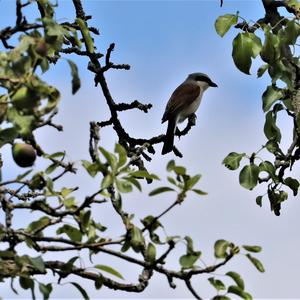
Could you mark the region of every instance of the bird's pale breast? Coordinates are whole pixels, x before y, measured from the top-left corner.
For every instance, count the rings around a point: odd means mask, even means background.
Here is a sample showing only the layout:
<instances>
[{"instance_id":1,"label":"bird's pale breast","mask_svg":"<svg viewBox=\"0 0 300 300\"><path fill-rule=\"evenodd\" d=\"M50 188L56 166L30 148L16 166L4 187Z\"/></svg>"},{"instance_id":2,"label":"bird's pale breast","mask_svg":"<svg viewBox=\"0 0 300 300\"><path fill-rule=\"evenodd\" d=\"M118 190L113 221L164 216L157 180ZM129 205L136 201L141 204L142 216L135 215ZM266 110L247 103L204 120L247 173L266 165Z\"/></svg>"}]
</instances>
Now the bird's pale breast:
<instances>
[{"instance_id":1,"label":"bird's pale breast","mask_svg":"<svg viewBox=\"0 0 300 300\"><path fill-rule=\"evenodd\" d=\"M188 117L192 114L196 112L201 102L201 98L202 98L203 91L201 91L198 97L189 105L182 110L179 115L178 122L182 122Z\"/></svg>"}]
</instances>

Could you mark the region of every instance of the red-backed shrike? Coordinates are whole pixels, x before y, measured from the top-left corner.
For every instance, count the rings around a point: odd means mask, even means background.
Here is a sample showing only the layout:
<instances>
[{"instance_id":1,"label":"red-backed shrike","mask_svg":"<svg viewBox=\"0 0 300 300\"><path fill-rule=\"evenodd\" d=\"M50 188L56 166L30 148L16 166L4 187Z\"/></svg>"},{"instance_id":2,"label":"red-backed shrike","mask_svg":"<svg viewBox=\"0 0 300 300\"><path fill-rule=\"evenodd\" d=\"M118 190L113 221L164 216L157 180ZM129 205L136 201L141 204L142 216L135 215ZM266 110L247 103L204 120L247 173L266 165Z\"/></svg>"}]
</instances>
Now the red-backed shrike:
<instances>
[{"instance_id":1,"label":"red-backed shrike","mask_svg":"<svg viewBox=\"0 0 300 300\"><path fill-rule=\"evenodd\" d=\"M183 122L186 118L195 113L199 106L204 92L208 87L218 87L206 74L202 73L191 73L187 78L182 84L177 87L171 96L168 102L162 119L162 123L168 121L167 133L166 134L162 151L162 154L165 154L173 150L174 138L175 133L178 123Z\"/></svg>"}]
</instances>

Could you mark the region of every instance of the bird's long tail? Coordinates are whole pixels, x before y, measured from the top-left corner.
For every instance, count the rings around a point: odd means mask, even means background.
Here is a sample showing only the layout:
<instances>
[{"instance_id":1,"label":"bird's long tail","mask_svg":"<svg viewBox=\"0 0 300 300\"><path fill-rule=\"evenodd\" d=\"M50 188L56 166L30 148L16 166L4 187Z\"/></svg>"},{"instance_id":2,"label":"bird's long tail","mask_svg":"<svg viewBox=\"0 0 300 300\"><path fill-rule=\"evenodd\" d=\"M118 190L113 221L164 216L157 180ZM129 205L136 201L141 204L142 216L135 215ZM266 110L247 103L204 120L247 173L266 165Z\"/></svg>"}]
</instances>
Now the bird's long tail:
<instances>
[{"instance_id":1,"label":"bird's long tail","mask_svg":"<svg viewBox=\"0 0 300 300\"><path fill-rule=\"evenodd\" d=\"M174 140L174 136L176 127L176 123L177 123L175 118L168 120L168 125L167 130L163 147L162 151L162 155L166 154L172 151L173 150Z\"/></svg>"}]
</instances>

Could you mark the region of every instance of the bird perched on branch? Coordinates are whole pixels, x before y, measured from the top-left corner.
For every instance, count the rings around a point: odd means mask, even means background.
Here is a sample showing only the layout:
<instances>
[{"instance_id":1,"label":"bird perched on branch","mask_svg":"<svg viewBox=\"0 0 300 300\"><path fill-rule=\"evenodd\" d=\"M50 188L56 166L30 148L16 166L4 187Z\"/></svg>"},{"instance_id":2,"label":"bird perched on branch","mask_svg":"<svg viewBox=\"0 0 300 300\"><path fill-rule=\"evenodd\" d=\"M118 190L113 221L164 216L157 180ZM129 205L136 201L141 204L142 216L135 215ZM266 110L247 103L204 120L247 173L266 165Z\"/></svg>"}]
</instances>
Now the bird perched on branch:
<instances>
[{"instance_id":1,"label":"bird perched on branch","mask_svg":"<svg viewBox=\"0 0 300 300\"><path fill-rule=\"evenodd\" d=\"M193 73L189 74L185 81L175 89L168 102L162 119L162 123L168 121L168 125L163 147L162 154L170 153L173 149L174 141L174 137L177 126L178 123L182 122L191 115L195 113L199 106L204 92L208 87L218 87L206 74L202 73Z\"/></svg>"}]
</instances>

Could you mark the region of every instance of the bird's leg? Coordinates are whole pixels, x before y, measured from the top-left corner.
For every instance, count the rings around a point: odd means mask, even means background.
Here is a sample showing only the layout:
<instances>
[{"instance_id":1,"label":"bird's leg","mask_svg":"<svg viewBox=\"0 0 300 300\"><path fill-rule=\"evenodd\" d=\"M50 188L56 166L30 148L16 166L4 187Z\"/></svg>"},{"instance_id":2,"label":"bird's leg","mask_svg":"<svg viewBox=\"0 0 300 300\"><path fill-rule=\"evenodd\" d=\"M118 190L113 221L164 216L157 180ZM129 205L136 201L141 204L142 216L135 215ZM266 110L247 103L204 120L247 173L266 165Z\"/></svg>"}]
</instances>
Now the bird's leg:
<instances>
[{"instance_id":1,"label":"bird's leg","mask_svg":"<svg viewBox=\"0 0 300 300\"><path fill-rule=\"evenodd\" d=\"M196 125L196 114L192 114L188 117L188 121L187 125L182 131L178 129L178 127L176 128L175 135L179 137L179 139L182 135L186 135L192 127Z\"/></svg>"},{"instance_id":2,"label":"bird's leg","mask_svg":"<svg viewBox=\"0 0 300 300\"><path fill-rule=\"evenodd\" d=\"M196 121L197 117L195 113L191 114L188 118L188 125L192 126L191 127L196 125Z\"/></svg>"},{"instance_id":3,"label":"bird's leg","mask_svg":"<svg viewBox=\"0 0 300 300\"><path fill-rule=\"evenodd\" d=\"M180 139L181 136L181 132L179 128L177 127L176 126L175 135L178 136Z\"/></svg>"}]
</instances>

